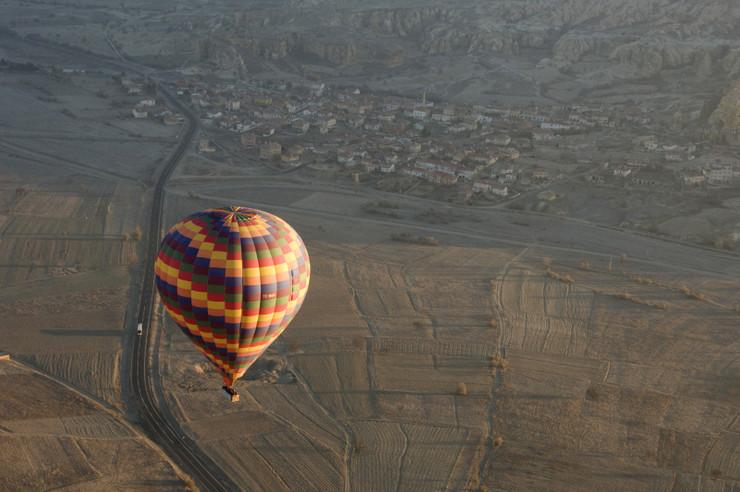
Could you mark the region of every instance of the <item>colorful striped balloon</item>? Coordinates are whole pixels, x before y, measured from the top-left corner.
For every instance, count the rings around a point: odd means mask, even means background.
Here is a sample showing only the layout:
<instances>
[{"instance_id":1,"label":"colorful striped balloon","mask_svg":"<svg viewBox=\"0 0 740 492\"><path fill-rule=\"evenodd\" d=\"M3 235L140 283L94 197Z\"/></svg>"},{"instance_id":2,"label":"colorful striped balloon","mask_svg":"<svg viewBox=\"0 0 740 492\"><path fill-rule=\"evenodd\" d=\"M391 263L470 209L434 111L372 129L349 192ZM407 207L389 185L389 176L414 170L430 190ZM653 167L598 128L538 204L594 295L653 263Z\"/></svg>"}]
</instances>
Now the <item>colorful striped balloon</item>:
<instances>
[{"instance_id":1,"label":"colorful striped balloon","mask_svg":"<svg viewBox=\"0 0 740 492\"><path fill-rule=\"evenodd\" d=\"M310 277L310 262L304 243L294 229L283 220L267 212L243 207L210 209L191 215L172 227L163 239L155 265L156 285L167 311L182 330L219 370L227 386L231 387L285 329L299 310L306 296Z\"/></svg>"}]
</instances>

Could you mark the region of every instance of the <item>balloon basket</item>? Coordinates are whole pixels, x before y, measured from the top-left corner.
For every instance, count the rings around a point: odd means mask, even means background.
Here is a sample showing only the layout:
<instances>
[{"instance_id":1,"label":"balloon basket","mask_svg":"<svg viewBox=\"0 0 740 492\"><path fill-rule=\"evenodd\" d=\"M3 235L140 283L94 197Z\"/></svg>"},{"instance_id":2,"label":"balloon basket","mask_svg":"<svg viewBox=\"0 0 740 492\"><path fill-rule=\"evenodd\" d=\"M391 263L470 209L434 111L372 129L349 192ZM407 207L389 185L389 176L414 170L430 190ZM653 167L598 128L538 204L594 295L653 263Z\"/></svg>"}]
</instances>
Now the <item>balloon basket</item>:
<instances>
[{"instance_id":1,"label":"balloon basket","mask_svg":"<svg viewBox=\"0 0 740 492\"><path fill-rule=\"evenodd\" d=\"M223 386L222 388L229 398L232 403L237 402L241 399L238 393L233 387L227 386Z\"/></svg>"}]
</instances>

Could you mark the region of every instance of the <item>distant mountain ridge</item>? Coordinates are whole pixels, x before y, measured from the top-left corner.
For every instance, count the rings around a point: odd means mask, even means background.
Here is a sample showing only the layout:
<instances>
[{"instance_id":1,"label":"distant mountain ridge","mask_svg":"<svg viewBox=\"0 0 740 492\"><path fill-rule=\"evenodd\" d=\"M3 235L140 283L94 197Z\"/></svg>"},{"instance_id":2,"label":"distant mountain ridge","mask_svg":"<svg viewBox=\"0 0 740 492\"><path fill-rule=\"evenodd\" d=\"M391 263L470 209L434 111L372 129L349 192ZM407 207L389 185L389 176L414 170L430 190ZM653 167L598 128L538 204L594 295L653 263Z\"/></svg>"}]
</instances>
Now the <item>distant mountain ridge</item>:
<instances>
[{"instance_id":1,"label":"distant mountain ridge","mask_svg":"<svg viewBox=\"0 0 740 492\"><path fill-rule=\"evenodd\" d=\"M610 62L628 65L636 76L649 77L665 69L695 66L707 76L740 76L740 3L735 0L678 1L662 0L479 0L455 2L395 2L391 4L329 0L297 0L284 7L259 8L235 14L232 24L227 24L234 34L244 33L250 45L256 43L268 46L260 52L267 58L281 58L305 50L331 63L341 65L362 62L366 56L387 56L389 50L374 45L373 37L397 38L401 46L434 55L465 53L479 54L494 53L516 55L527 49L541 50L560 66L570 65L589 55L606 57Z\"/></svg>"}]
</instances>

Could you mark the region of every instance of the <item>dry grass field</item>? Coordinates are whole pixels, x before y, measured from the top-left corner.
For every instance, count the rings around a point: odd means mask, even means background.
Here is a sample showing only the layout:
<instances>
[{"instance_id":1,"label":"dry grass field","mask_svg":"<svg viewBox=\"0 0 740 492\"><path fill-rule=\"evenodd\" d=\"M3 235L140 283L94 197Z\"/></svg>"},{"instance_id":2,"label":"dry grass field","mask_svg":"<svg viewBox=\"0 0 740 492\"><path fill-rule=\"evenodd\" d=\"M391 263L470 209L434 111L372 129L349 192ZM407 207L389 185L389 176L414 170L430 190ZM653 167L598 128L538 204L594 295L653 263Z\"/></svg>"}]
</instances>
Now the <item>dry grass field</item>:
<instances>
[{"instance_id":1,"label":"dry grass field","mask_svg":"<svg viewBox=\"0 0 740 492\"><path fill-rule=\"evenodd\" d=\"M24 191L15 193L6 209L7 218L0 233L0 276L2 280L0 307L4 326L2 347L14 355L111 403L120 403L120 361L125 312L128 305L130 270L137 262L139 242L124 237L124 230L106 234L107 223L118 214L118 204L115 200L115 187L93 181L86 185L83 179L77 182L24 185Z\"/></svg>"},{"instance_id":2,"label":"dry grass field","mask_svg":"<svg viewBox=\"0 0 740 492\"><path fill-rule=\"evenodd\" d=\"M142 241L136 239L136 230L142 226L145 215L145 181L172 144L177 129L148 121L132 126L114 102L134 103L109 76L76 74L54 77L40 73L24 74L0 73L0 98L4 103L0 116L0 316L0 349L111 404L121 405L121 362L132 276L139 263Z\"/></svg>"},{"instance_id":3,"label":"dry grass field","mask_svg":"<svg viewBox=\"0 0 740 492\"><path fill-rule=\"evenodd\" d=\"M119 417L106 411L97 404L66 387L47 378L14 361L0 361L0 473L2 490L145 490L149 489L186 490L187 485L164 458L153 450L147 442Z\"/></svg>"},{"instance_id":4,"label":"dry grass field","mask_svg":"<svg viewBox=\"0 0 740 492\"><path fill-rule=\"evenodd\" d=\"M455 242L434 247L392 242L381 225L348 223L291 212L286 216L306 239L312 261L312 286L304 308L290 328L238 386L243 401L232 405L218 392L219 379L171 323L165 323L161 356L165 390L188 431L243 487L252 490L634 490L731 490L740 484L738 441L738 350L735 282L688 276L668 269L596 258L583 265L582 257L537 247L478 246ZM171 212L173 218L198 205L177 197ZM299 202L330 210L326 200L299 198ZM278 380L265 377L276 364L281 368ZM697 292L681 289L688 282Z\"/></svg>"},{"instance_id":5,"label":"dry grass field","mask_svg":"<svg viewBox=\"0 0 740 492\"><path fill-rule=\"evenodd\" d=\"M133 131L117 129L118 110L111 107L111 100L93 95L97 91L113 90L111 79L93 76L56 80L41 74L24 75L1 73L0 80L0 196L0 351L11 353L14 362L0 362L0 490L186 490L188 486L158 449L125 421L122 395L123 351L126 338L132 336L133 323L127 312L143 243L134 236L146 212L143 179L169 147L173 129L138 144ZM63 109L76 114L76 119L62 113Z\"/></svg>"}]
</instances>

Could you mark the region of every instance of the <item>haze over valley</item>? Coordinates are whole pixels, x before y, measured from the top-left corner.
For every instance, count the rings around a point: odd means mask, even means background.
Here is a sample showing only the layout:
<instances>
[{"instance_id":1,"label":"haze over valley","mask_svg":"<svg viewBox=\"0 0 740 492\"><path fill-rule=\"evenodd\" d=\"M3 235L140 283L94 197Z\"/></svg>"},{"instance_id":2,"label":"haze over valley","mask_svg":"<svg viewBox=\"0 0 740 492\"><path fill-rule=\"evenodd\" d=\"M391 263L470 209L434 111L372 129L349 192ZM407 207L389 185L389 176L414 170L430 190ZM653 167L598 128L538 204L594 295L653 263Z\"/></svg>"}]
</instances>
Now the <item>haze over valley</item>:
<instances>
[{"instance_id":1,"label":"haze over valley","mask_svg":"<svg viewBox=\"0 0 740 492\"><path fill-rule=\"evenodd\" d=\"M740 7L734 0L496 0L364 2L346 0L220 1L0 0L0 490L643 491L735 491L740 483ZM197 337L164 310L155 259L178 248L160 240L185 216L222 206L250 207L280 217L295 230L294 252L305 243L311 266L303 266L305 303L287 329L237 382L229 383L192 343ZM191 271L173 276L174 299L199 282ZM205 283L225 280L214 245ZM208 310L224 301L225 285L204 295ZM226 208L229 219L252 220L251 212ZM259 300L278 303L282 295L261 292ZM293 269L286 299L297 300Z\"/></svg>"}]
</instances>

